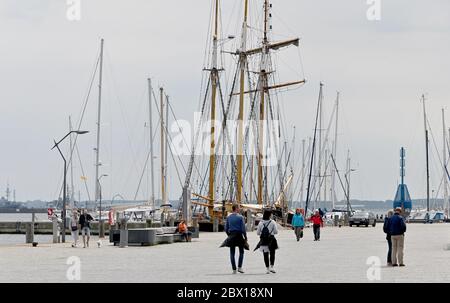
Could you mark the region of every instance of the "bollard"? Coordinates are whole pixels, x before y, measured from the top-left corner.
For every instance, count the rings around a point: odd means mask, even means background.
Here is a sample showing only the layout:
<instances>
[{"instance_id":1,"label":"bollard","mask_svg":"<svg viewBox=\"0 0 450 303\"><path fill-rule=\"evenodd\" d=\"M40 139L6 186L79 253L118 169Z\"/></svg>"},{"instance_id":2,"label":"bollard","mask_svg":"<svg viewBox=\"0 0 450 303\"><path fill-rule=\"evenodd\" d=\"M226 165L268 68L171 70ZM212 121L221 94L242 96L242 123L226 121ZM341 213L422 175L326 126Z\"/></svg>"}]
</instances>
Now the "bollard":
<instances>
[{"instance_id":1,"label":"bollard","mask_svg":"<svg viewBox=\"0 0 450 303\"><path fill-rule=\"evenodd\" d=\"M118 230L119 228L119 224L120 216L118 211L116 214L115 229Z\"/></svg>"},{"instance_id":2,"label":"bollard","mask_svg":"<svg viewBox=\"0 0 450 303\"><path fill-rule=\"evenodd\" d=\"M198 237L199 235L199 231L198 218L192 218L192 227L194 228L193 237Z\"/></svg>"},{"instance_id":3,"label":"bollard","mask_svg":"<svg viewBox=\"0 0 450 303\"><path fill-rule=\"evenodd\" d=\"M247 218L246 231L248 232L252 231L252 224L253 226L252 219L252 214L250 210L247 210Z\"/></svg>"},{"instance_id":4,"label":"bollard","mask_svg":"<svg viewBox=\"0 0 450 303\"><path fill-rule=\"evenodd\" d=\"M163 211L161 214L161 218L160 223L161 221L161 227L165 226L165 215Z\"/></svg>"},{"instance_id":5,"label":"bollard","mask_svg":"<svg viewBox=\"0 0 450 303\"><path fill-rule=\"evenodd\" d=\"M26 243L33 243L32 227L32 223L28 223L30 224L26 224Z\"/></svg>"},{"instance_id":6,"label":"bollard","mask_svg":"<svg viewBox=\"0 0 450 303\"><path fill-rule=\"evenodd\" d=\"M32 216L31 231L31 239L33 243L34 241L34 235L35 219L35 214L33 211Z\"/></svg>"},{"instance_id":7,"label":"bollard","mask_svg":"<svg viewBox=\"0 0 450 303\"><path fill-rule=\"evenodd\" d=\"M120 248L124 248L128 247L128 235L127 224L126 219L121 219L120 230L120 239L119 246Z\"/></svg>"},{"instance_id":8,"label":"bollard","mask_svg":"<svg viewBox=\"0 0 450 303\"><path fill-rule=\"evenodd\" d=\"M213 222L213 232L219 232L219 221L217 217L214 217Z\"/></svg>"},{"instance_id":9,"label":"bollard","mask_svg":"<svg viewBox=\"0 0 450 303\"><path fill-rule=\"evenodd\" d=\"M344 217L344 224L342 225L346 226L349 226L349 218L348 214L345 214Z\"/></svg>"},{"instance_id":10,"label":"bollard","mask_svg":"<svg viewBox=\"0 0 450 303\"><path fill-rule=\"evenodd\" d=\"M58 224L57 219L58 218L54 217L52 219L52 227L53 239L53 243L58 243Z\"/></svg>"}]
</instances>

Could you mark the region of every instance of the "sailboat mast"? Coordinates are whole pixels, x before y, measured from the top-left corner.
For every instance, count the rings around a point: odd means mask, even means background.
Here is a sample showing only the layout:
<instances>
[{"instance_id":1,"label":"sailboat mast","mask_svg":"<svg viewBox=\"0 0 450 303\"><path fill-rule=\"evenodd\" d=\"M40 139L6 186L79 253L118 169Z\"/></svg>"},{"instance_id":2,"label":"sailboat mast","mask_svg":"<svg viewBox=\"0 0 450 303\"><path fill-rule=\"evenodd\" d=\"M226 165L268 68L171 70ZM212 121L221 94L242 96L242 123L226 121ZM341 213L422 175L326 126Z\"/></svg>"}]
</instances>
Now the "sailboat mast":
<instances>
[{"instance_id":1,"label":"sailboat mast","mask_svg":"<svg viewBox=\"0 0 450 303\"><path fill-rule=\"evenodd\" d=\"M443 133L443 172L444 192L444 200L443 207L445 208L446 204L449 200L448 193L448 185L447 164L447 160L446 131L445 118L445 114L444 109L442 109L442 113ZM449 213L450 211L447 207L447 217L449 217Z\"/></svg>"},{"instance_id":2,"label":"sailboat mast","mask_svg":"<svg viewBox=\"0 0 450 303\"><path fill-rule=\"evenodd\" d=\"M153 208L155 208L155 203L154 176L154 160L153 139L153 130L152 109L152 87L151 80L152 79L148 78L148 82L149 104L149 132L150 154L150 159L151 181L151 189L150 202Z\"/></svg>"},{"instance_id":3,"label":"sailboat mast","mask_svg":"<svg viewBox=\"0 0 450 303\"><path fill-rule=\"evenodd\" d=\"M70 179L71 186L70 195L70 207L73 208L74 206L74 188L73 169L73 165L72 156L70 156ZM69 137L70 148L70 152L72 153L74 149L73 150L73 146L72 133ZM71 131L73 130L72 125L71 116L69 116L69 130Z\"/></svg>"},{"instance_id":4,"label":"sailboat mast","mask_svg":"<svg viewBox=\"0 0 450 303\"><path fill-rule=\"evenodd\" d=\"M326 161L324 164L324 174L323 178L324 190L323 202L326 203L327 199L327 168ZM328 159L328 155L329 151L327 148L324 152L324 157L325 161Z\"/></svg>"},{"instance_id":5,"label":"sailboat mast","mask_svg":"<svg viewBox=\"0 0 450 303\"><path fill-rule=\"evenodd\" d=\"M322 132L323 110L323 99L320 100L319 109L319 118L318 139L318 152L319 152L317 160L317 176L318 186L317 190L318 190L317 200L314 201L315 209L317 209L316 203L321 201L321 192L322 188L321 183L322 178L324 177L322 173L322 163L323 159L322 150Z\"/></svg>"},{"instance_id":6,"label":"sailboat mast","mask_svg":"<svg viewBox=\"0 0 450 303\"><path fill-rule=\"evenodd\" d=\"M100 164L99 160L100 144L101 119L101 109L102 87L102 79L103 61L103 57L104 39L101 39L100 57L99 80L98 89L99 87L98 100L98 105L97 128L97 139L95 153L96 151L96 162L95 166L96 170L95 179L95 205L97 205L97 201L99 198L99 170Z\"/></svg>"},{"instance_id":7,"label":"sailboat mast","mask_svg":"<svg viewBox=\"0 0 450 303\"><path fill-rule=\"evenodd\" d=\"M302 165L300 177L301 178L300 193L300 203L304 202L303 201L304 182L305 170L305 139L303 139L302 142Z\"/></svg>"},{"instance_id":8,"label":"sailboat mast","mask_svg":"<svg viewBox=\"0 0 450 303\"><path fill-rule=\"evenodd\" d=\"M427 212L429 212L430 208L430 190L429 177L430 179L429 172L429 141L428 137L427 120L426 116L425 99L425 95L422 95L423 106L424 120L425 136L426 156L426 169L427 189Z\"/></svg>"},{"instance_id":9,"label":"sailboat mast","mask_svg":"<svg viewBox=\"0 0 450 303\"><path fill-rule=\"evenodd\" d=\"M242 37L240 53L240 93L239 99L238 130L238 143L237 166L237 202L240 203L242 202L242 179L243 175L242 171L243 165L243 131L244 103L245 81L245 68L247 60L245 52L246 48L247 29L248 7L248 0L245 0L244 9L244 19L242 27Z\"/></svg>"},{"instance_id":10,"label":"sailboat mast","mask_svg":"<svg viewBox=\"0 0 450 303\"><path fill-rule=\"evenodd\" d=\"M211 114L210 118L211 128L210 156L209 162L209 196L208 194L209 202L209 215L213 221L214 197L214 186L215 164L215 128L216 96L217 92L218 72L217 65L218 67L218 20L219 0L215 0L215 13L213 41L212 66L210 75L212 88L211 95Z\"/></svg>"},{"instance_id":11,"label":"sailboat mast","mask_svg":"<svg viewBox=\"0 0 450 303\"><path fill-rule=\"evenodd\" d=\"M165 115L166 115L164 124L165 124L164 134L165 138L164 142L165 144L164 150L165 154L164 157L164 177L165 191L166 203L168 203L170 199L169 197L168 190L168 179L167 181L168 175L168 154L169 146L168 133L167 128L169 124L169 97L170 96L166 95L166 101L165 108L166 110Z\"/></svg>"},{"instance_id":12,"label":"sailboat mast","mask_svg":"<svg viewBox=\"0 0 450 303\"><path fill-rule=\"evenodd\" d=\"M332 153L334 158L336 158L337 149L338 135L338 116L339 110L338 112L339 106L339 100L340 94L341 93L337 92L336 104L335 105L336 109L335 126L333 149ZM336 197L336 169L333 165L332 172L332 178L331 183L332 181L331 189L332 205L332 209L334 209L337 198Z\"/></svg>"},{"instance_id":13,"label":"sailboat mast","mask_svg":"<svg viewBox=\"0 0 450 303\"><path fill-rule=\"evenodd\" d=\"M160 141L160 153L161 153L160 157L161 161L161 194L162 204L166 204L166 198L165 177L165 149L164 120L164 91L163 87L160 87Z\"/></svg>"},{"instance_id":14,"label":"sailboat mast","mask_svg":"<svg viewBox=\"0 0 450 303\"><path fill-rule=\"evenodd\" d=\"M347 174L346 178L347 184L347 212L349 215L350 211L350 184L351 164L350 156L350 152L348 149L347 154Z\"/></svg>"},{"instance_id":15,"label":"sailboat mast","mask_svg":"<svg viewBox=\"0 0 450 303\"><path fill-rule=\"evenodd\" d=\"M264 143L264 139L263 134L264 134L265 100L265 96L267 84L267 78L266 63L268 52L268 38L267 34L268 30L268 11L269 5L268 0L265 0L264 5L264 35L262 49L262 55L260 77L260 111L259 122L258 159L258 204L263 204L263 168L262 163Z\"/></svg>"},{"instance_id":16,"label":"sailboat mast","mask_svg":"<svg viewBox=\"0 0 450 303\"><path fill-rule=\"evenodd\" d=\"M319 111L320 101L322 99L323 95L323 84L324 83L320 82L320 86L319 95L316 113L315 121L314 134L311 149L311 156L309 164L309 171L307 187L307 191L305 205L305 217L307 214L307 212L310 200L311 185L311 181L313 173L314 165L314 160L316 141L317 128Z\"/></svg>"}]
</instances>

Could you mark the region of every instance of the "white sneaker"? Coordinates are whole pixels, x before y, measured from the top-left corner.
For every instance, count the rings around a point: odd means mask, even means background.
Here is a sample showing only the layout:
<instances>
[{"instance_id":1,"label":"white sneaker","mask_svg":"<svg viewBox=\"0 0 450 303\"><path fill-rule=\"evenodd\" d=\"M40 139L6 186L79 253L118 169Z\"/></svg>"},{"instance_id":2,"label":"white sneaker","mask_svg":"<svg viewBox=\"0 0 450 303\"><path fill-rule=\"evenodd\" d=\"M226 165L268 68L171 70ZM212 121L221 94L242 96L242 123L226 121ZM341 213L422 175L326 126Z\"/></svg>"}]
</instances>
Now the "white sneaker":
<instances>
[{"instance_id":1,"label":"white sneaker","mask_svg":"<svg viewBox=\"0 0 450 303\"><path fill-rule=\"evenodd\" d=\"M242 268L238 268L238 272L243 274L244 272Z\"/></svg>"},{"instance_id":2,"label":"white sneaker","mask_svg":"<svg viewBox=\"0 0 450 303\"><path fill-rule=\"evenodd\" d=\"M266 274L270 274L270 271L268 267L266 269Z\"/></svg>"},{"instance_id":3,"label":"white sneaker","mask_svg":"<svg viewBox=\"0 0 450 303\"><path fill-rule=\"evenodd\" d=\"M273 267L272 265L270 268L270 272L275 273L276 273L276 272Z\"/></svg>"},{"instance_id":4,"label":"white sneaker","mask_svg":"<svg viewBox=\"0 0 450 303\"><path fill-rule=\"evenodd\" d=\"M233 270L232 273L232 274L236 274L237 272L237 270Z\"/></svg>"}]
</instances>

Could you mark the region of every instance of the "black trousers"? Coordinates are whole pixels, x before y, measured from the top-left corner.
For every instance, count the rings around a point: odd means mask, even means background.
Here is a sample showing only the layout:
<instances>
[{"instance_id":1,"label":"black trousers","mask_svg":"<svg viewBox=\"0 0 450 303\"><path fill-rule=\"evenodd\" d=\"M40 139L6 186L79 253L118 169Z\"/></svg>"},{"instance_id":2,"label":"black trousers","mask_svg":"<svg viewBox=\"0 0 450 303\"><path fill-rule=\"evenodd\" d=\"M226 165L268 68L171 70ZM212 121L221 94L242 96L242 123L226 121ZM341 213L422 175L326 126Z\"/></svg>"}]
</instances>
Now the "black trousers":
<instances>
[{"instance_id":1,"label":"black trousers","mask_svg":"<svg viewBox=\"0 0 450 303\"><path fill-rule=\"evenodd\" d=\"M266 267L269 267L269 265L273 266L275 261L275 250L270 250L270 252L263 252L264 260ZM269 261L269 254L270 256L270 264Z\"/></svg>"},{"instance_id":2,"label":"black trousers","mask_svg":"<svg viewBox=\"0 0 450 303\"><path fill-rule=\"evenodd\" d=\"M313 229L314 237L315 240L319 240L320 238L320 225L313 225Z\"/></svg>"},{"instance_id":3,"label":"black trousers","mask_svg":"<svg viewBox=\"0 0 450 303\"><path fill-rule=\"evenodd\" d=\"M388 239L387 237L388 247L387 262L390 263L392 263L392 242L390 236Z\"/></svg>"}]
</instances>

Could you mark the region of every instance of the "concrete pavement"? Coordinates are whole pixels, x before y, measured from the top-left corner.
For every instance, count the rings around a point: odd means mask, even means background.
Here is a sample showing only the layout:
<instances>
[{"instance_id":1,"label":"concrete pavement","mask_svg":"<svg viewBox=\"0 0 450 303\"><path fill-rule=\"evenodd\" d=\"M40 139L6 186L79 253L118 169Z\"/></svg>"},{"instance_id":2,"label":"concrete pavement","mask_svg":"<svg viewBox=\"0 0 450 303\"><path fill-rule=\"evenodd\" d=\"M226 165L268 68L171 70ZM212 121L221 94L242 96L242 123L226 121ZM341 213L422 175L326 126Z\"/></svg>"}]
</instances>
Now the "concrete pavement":
<instances>
[{"instance_id":1,"label":"concrete pavement","mask_svg":"<svg viewBox=\"0 0 450 303\"><path fill-rule=\"evenodd\" d=\"M97 248L96 237L91 242L91 248L71 248L70 243L60 244L50 244L40 243L35 249L29 245L18 245L0 246L0 282L193 282L308 282L450 282L450 251L443 248L450 243L450 224L409 224L405 240L405 268L386 267L386 259L387 245L381 223L374 227L326 227L322 229L320 242L313 241L312 229L305 229L305 236L300 242L296 242L293 230L281 230L277 238L280 248L276 253L276 274L266 274L262 253L252 251L258 240L255 231L249 234L250 251L245 251L244 268L245 274L232 275L229 263L229 248L218 248L225 238L225 233L201 233L200 238L188 243L178 243L148 247L133 247L123 248L115 247L105 242L101 248ZM381 266L377 267L377 260L381 261Z\"/></svg>"}]
</instances>

